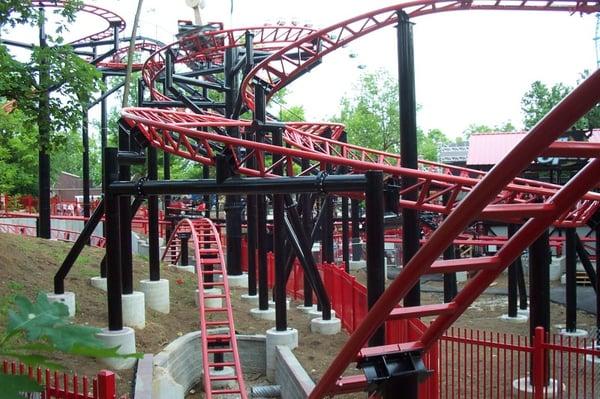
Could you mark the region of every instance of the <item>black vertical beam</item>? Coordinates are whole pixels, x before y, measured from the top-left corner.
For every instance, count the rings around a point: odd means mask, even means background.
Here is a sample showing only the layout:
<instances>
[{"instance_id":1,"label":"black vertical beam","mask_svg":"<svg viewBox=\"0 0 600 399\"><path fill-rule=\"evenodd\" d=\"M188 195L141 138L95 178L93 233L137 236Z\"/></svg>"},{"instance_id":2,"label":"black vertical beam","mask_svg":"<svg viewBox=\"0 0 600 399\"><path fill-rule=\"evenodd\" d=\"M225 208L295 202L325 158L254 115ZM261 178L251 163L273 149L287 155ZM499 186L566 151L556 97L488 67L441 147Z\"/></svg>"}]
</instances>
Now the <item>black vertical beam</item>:
<instances>
[{"instance_id":1,"label":"black vertical beam","mask_svg":"<svg viewBox=\"0 0 600 399\"><path fill-rule=\"evenodd\" d=\"M247 248L248 270L248 295L253 296L257 296L257 264L256 260L257 242L257 196L251 194L247 196L246 206L247 205L246 218L247 216ZM252 156L247 162L247 166L250 168L256 168L256 159ZM247 140L254 140L255 134L250 134L247 138Z\"/></svg>"},{"instance_id":2,"label":"black vertical beam","mask_svg":"<svg viewBox=\"0 0 600 399\"><path fill-rule=\"evenodd\" d=\"M359 227L360 213L360 201L352 198L351 203L351 217L352 239L352 260L357 261L361 260L362 254L362 249L360 245L360 231Z\"/></svg>"},{"instance_id":3,"label":"black vertical beam","mask_svg":"<svg viewBox=\"0 0 600 399\"><path fill-rule=\"evenodd\" d=\"M39 138L38 167L39 173L38 182L39 196L38 210L39 214L38 223L38 237L50 239L51 235L50 189L50 162L49 149L51 124L49 104L50 99L49 88L49 67L46 58L42 57L39 64L39 87L42 89L39 97L39 111L37 121ZM42 51L48 47L45 29L45 12L43 8L40 8L41 15L39 25L39 44Z\"/></svg>"},{"instance_id":4,"label":"black vertical beam","mask_svg":"<svg viewBox=\"0 0 600 399\"><path fill-rule=\"evenodd\" d=\"M159 233L159 213L158 196L152 195L148 197L148 209L149 229L148 233L149 245L149 275L151 281L160 281L160 256ZM158 180L158 160L156 147L148 146L147 150L148 172L148 180Z\"/></svg>"},{"instance_id":5,"label":"black vertical beam","mask_svg":"<svg viewBox=\"0 0 600 399\"><path fill-rule=\"evenodd\" d=\"M267 225L266 220L267 216L266 199L264 195L256 195L257 217L257 238L258 260L258 282L259 310L268 310L268 279L267 256L267 237L266 233ZM265 122L266 118L266 101L264 88L259 83L255 87L255 113L254 118L259 122ZM263 131L256 131L256 142L263 142Z\"/></svg>"},{"instance_id":6,"label":"black vertical beam","mask_svg":"<svg viewBox=\"0 0 600 399\"><path fill-rule=\"evenodd\" d=\"M88 122L88 111L85 105L83 110L82 127L82 138L83 152L82 163L83 185L83 215L86 221L90 216L90 172L89 145Z\"/></svg>"},{"instance_id":7,"label":"black vertical beam","mask_svg":"<svg viewBox=\"0 0 600 399\"><path fill-rule=\"evenodd\" d=\"M518 306L517 302L518 298L518 271L519 266L516 260L510 264L508 270L508 316L516 319L518 312ZM508 234L508 238L512 237L518 230L518 226L510 223L507 227Z\"/></svg>"},{"instance_id":8,"label":"black vertical beam","mask_svg":"<svg viewBox=\"0 0 600 399\"><path fill-rule=\"evenodd\" d=\"M284 252L286 232L284 216L284 194L275 194L273 197L273 245L275 260L275 291L276 331L287 331L286 279L285 266L287 254ZM282 129L277 129L271 133L273 145L279 146L283 146ZM279 163L274 169L274 174L283 176L283 164ZM279 154L273 154L273 163L276 163L283 157Z\"/></svg>"},{"instance_id":9,"label":"black vertical beam","mask_svg":"<svg viewBox=\"0 0 600 399\"><path fill-rule=\"evenodd\" d=\"M108 313L108 320L109 330L114 331L123 330L122 305L121 254L120 235L119 222L120 218L119 211L119 201L118 196L112 194L108 188L112 182L119 179L119 171L117 159L118 150L115 148L104 148L104 169L103 184L105 195L106 245L106 265Z\"/></svg>"},{"instance_id":10,"label":"black vertical beam","mask_svg":"<svg viewBox=\"0 0 600 399\"><path fill-rule=\"evenodd\" d=\"M533 342L536 327L543 327L547 333L550 328L550 321L549 268L551 256L549 242L549 234L546 229L529 248L529 270L530 292L530 342ZM545 357L545 378L547 378L549 361L548 353L546 350Z\"/></svg>"},{"instance_id":11,"label":"black vertical beam","mask_svg":"<svg viewBox=\"0 0 600 399\"><path fill-rule=\"evenodd\" d=\"M398 15L397 38L398 58L399 96L401 143L401 166L407 168L418 169L416 110L413 40L412 24L406 12L400 11ZM405 266L419 249L419 229L418 212L412 209L402 208L403 222L403 263ZM418 281L404 299L404 306L420 306L420 285ZM416 178L404 177L402 181L402 187L407 188L416 184ZM411 190L402 197L408 200L416 200L417 194L415 190Z\"/></svg>"},{"instance_id":12,"label":"black vertical beam","mask_svg":"<svg viewBox=\"0 0 600 399\"><path fill-rule=\"evenodd\" d=\"M322 263L334 263L333 237L334 227L333 213L334 203L334 197L330 195L326 195L323 199L322 205L324 209L325 217L324 221L321 226L322 240L321 250L322 254Z\"/></svg>"},{"instance_id":13,"label":"black vertical beam","mask_svg":"<svg viewBox=\"0 0 600 399\"><path fill-rule=\"evenodd\" d=\"M226 214L227 259L227 275L242 276L242 270L240 261L241 257L242 219L242 212L241 197L238 195L227 195L225 208ZM237 72L234 72L234 66L238 57L236 48L230 48L225 51L224 69L225 79L225 84L228 89L225 94L226 117L230 118L234 111L236 97L238 92L239 81ZM227 132L229 136L239 138L240 134L239 129L235 127L228 127Z\"/></svg>"},{"instance_id":14,"label":"black vertical beam","mask_svg":"<svg viewBox=\"0 0 600 399\"><path fill-rule=\"evenodd\" d=\"M521 257L519 256L516 260L518 276L518 280L519 304L519 309L523 310L527 310L528 308L527 287L524 274L524 270Z\"/></svg>"},{"instance_id":15,"label":"black vertical beam","mask_svg":"<svg viewBox=\"0 0 600 399\"><path fill-rule=\"evenodd\" d=\"M101 154L101 172L104 177L104 167L105 163L104 158L104 149L107 148L108 117L107 104L107 100L104 95L106 90L101 90L100 114L100 132L101 146L100 150ZM101 263L101 277L106 277L106 261ZM102 228L103 234L105 237L106 225L106 221L102 222ZM103 85L106 86L107 82L107 78L103 73L102 77Z\"/></svg>"},{"instance_id":16,"label":"black vertical beam","mask_svg":"<svg viewBox=\"0 0 600 399\"><path fill-rule=\"evenodd\" d=\"M133 294L132 246L131 241L131 200L129 195L124 195L119 197L120 211L121 256L122 284L123 294ZM119 151L130 151L129 133L123 127L119 126ZM129 164L119 165L119 178L122 182L131 180L131 168Z\"/></svg>"},{"instance_id":17,"label":"black vertical beam","mask_svg":"<svg viewBox=\"0 0 600 399\"><path fill-rule=\"evenodd\" d=\"M303 201L301 201L302 211L302 221L304 232L307 237L310 236L312 229L312 202L310 196L306 195ZM304 304L305 307L311 307L313 304L313 292L310 280L305 272L303 282ZM310 161L307 159L302 159L301 164L303 172L304 171L310 168ZM311 251L311 253L306 255L312 257L312 247L308 249ZM312 239L311 244L312 246Z\"/></svg>"},{"instance_id":18,"label":"black vertical beam","mask_svg":"<svg viewBox=\"0 0 600 399\"><path fill-rule=\"evenodd\" d=\"M367 264L367 297L369 309L373 306L385 290L385 283L384 244L385 240L383 227L384 221L383 175L381 171L369 171L365 174L367 180L365 194L366 200ZM377 346L385 344L385 329L382 325L375 333L369 341L369 346Z\"/></svg>"},{"instance_id":19,"label":"black vertical beam","mask_svg":"<svg viewBox=\"0 0 600 399\"><path fill-rule=\"evenodd\" d=\"M163 152L163 180L171 180L170 158L170 154L167 152ZM164 204L163 204L165 219L168 217L170 212L168 208L170 207L171 197L170 195L164 195L163 200ZM171 235L172 229L174 228L174 224L172 220L168 219L168 223L165 230L165 239L167 242Z\"/></svg>"},{"instance_id":20,"label":"black vertical beam","mask_svg":"<svg viewBox=\"0 0 600 399\"><path fill-rule=\"evenodd\" d=\"M180 250L181 254L180 259L180 265L183 266L188 266L189 264L189 251L188 247L189 239L191 235L190 233L181 233L179 234L180 244Z\"/></svg>"},{"instance_id":21,"label":"black vertical beam","mask_svg":"<svg viewBox=\"0 0 600 399\"><path fill-rule=\"evenodd\" d=\"M457 294L457 284L456 273L452 272L453 273L444 273L443 278L444 302L447 303L452 301ZM455 259L456 257L457 248L453 243L444 251L443 255L443 259ZM449 199L449 195L447 192L443 197L443 202L448 203Z\"/></svg>"},{"instance_id":22,"label":"black vertical beam","mask_svg":"<svg viewBox=\"0 0 600 399\"><path fill-rule=\"evenodd\" d=\"M349 201L348 197L342 197L341 211L342 213L342 248L343 260L345 267L346 272L349 272L350 255L349 234L349 220L348 216L349 206Z\"/></svg>"},{"instance_id":23,"label":"black vertical beam","mask_svg":"<svg viewBox=\"0 0 600 399\"><path fill-rule=\"evenodd\" d=\"M208 218L210 218L211 208L211 201L210 194L205 194L203 197L203 203L204 201L206 207L204 216ZM204 164L202 166L202 175L203 179L209 179L210 175L210 169L208 165Z\"/></svg>"},{"instance_id":24,"label":"black vertical beam","mask_svg":"<svg viewBox=\"0 0 600 399\"><path fill-rule=\"evenodd\" d=\"M566 332L575 332L577 328L577 312L576 271L577 263L576 240L576 231L573 227L566 229L566 240L565 244L566 252L566 319Z\"/></svg>"}]
</instances>

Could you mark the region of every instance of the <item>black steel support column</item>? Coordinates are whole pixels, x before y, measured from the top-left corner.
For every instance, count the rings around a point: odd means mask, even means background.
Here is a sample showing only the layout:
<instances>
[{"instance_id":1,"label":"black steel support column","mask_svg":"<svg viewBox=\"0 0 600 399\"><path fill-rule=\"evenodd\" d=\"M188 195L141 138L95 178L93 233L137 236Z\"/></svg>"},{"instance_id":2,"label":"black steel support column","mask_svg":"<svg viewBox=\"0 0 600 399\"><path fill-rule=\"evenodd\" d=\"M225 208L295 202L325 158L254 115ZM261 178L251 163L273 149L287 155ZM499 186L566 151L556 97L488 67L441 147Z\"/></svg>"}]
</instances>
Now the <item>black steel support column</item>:
<instances>
[{"instance_id":1,"label":"black steel support column","mask_svg":"<svg viewBox=\"0 0 600 399\"><path fill-rule=\"evenodd\" d=\"M170 207L171 197L170 195L164 195L163 200L163 207L165 218L168 222L166 226L165 233L165 239L167 242L171 235L174 225L173 221L169 218L170 212L168 208ZM170 156L169 152L163 152L163 180L171 180Z\"/></svg>"},{"instance_id":2,"label":"black steel support column","mask_svg":"<svg viewBox=\"0 0 600 399\"><path fill-rule=\"evenodd\" d=\"M189 233L181 233L177 236L179 236L180 242L180 253L181 251L180 260L180 265L183 266L188 266L189 264L189 248L188 250L189 239L192 235Z\"/></svg>"},{"instance_id":3,"label":"black steel support column","mask_svg":"<svg viewBox=\"0 0 600 399\"><path fill-rule=\"evenodd\" d=\"M309 237L311 233L312 229L312 202L310 196L307 194L303 201L301 202L302 206L302 222L304 231L307 237ZM309 278L305 272L303 282L304 304L305 307L311 307L313 304L313 291ZM302 167L303 171L304 171L310 168L310 161L307 159L301 159ZM311 253L306 255L312 257L312 248L310 248Z\"/></svg>"},{"instance_id":4,"label":"black steel support column","mask_svg":"<svg viewBox=\"0 0 600 399\"><path fill-rule=\"evenodd\" d=\"M287 255L284 250L286 233L285 222L285 215L284 194L274 194L273 199L273 245L275 260L275 291L276 331L287 331L286 282L285 264ZM282 130L273 131L272 136L273 145L279 146L283 146ZM274 168L274 174L282 176L284 171L281 163ZM282 157L278 154L273 154L273 163L276 164Z\"/></svg>"},{"instance_id":5,"label":"black steel support column","mask_svg":"<svg viewBox=\"0 0 600 399\"><path fill-rule=\"evenodd\" d=\"M257 219L257 239L258 261L258 284L259 306L260 311L269 309L268 302L269 298L268 279L267 254L267 208L265 195L256 195ZM255 113L254 118L260 122L265 122L266 118L266 101L264 88L259 83L255 87ZM260 131L256 131L256 142L263 142L263 133Z\"/></svg>"},{"instance_id":6,"label":"black steel support column","mask_svg":"<svg viewBox=\"0 0 600 399\"><path fill-rule=\"evenodd\" d=\"M444 273L443 278L444 302L447 303L452 301L457 294L458 289L457 284L456 273L452 272L453 273ZM443 255L443 259L456 259L457 246L452 244L444 251ZM447 192L443 197L444 203L448 203L449 199L449 195Z\"/></svg>"},{"instance_id":7,"label":"black steel support column","mask_svg":"<svg viewBox=\"0 0 600 399\"><path fill-rule=\"evenodd\" d=\"M133 294L132 248L131 239L131 200L129 195L124 195L119 197L120 211L121 256L122 286L123 290L123 294ZM129 135L127 131L119 126L119 151L130 151ZM131 180L131 170L130 165L126 164L119 165L119 180L123 181L127 181Z\"/></svg>"},{"instance_id":8,"label":"black steel support column","mask_svg":"<svg viewBox=\"0 0 600 399\"><path fill-rule=\"evenodd\" d=\"M577 264L576 241L576 231L573 227L566 229L566 240L565 244L566 252L566 319L566 332L575 332L577 328L577 305L576 270Z\"/></svg>"},{"instance_id":9,"label":"black steel support column","mask_svg":"<svg viewBox=\"0 0 600 399\"><path fill-rule=\"evenodd\" d=\"M527 310L528 308L527 287L524 274L524 270L521 257L519 256L516 260L518 275L518 281L519 303L519 309L523 310Z\"/></svg>"},{"instance_id":10,"label":"black steel support column","mask_svg":"<svg viewBox=\"0 0 600 399\"><path fill-rule=\"evenodd\" d=\"M152 195L148 197L148 209L149 229L148 233L149 247L149 275L151 281L160 281L160 256L159 233L159 213L158 196ZM148 166L148 180L158 180L158 164L157 151L155 147L150 146L147 148Z\"/></svg>"},{"instance_id":11,"label":"black steel support column","mask_svg":"<svg viewBox=\"0 0 600 399\"><path fill-rule=\"evenodd\" d=\"M351 199L351 217L352 239L352 261L360 261L362 257L362 249L360 245L360 231L359 227L360 219L360 200Z\"/></svg>"},{"instance_id":12,"label":"black steel support column","mask_svg":"<svg viewBox=\"0 0 600 399\"><path fill-rule=\"evenodd\" d=\"M203 197L203 201L206 207L204 216L207 218L210 218L211 210L211 199L210 194L205 194ZM209 179L210 175L210 167L207 165L203 164L202 167L202 175L203 179Z\"/></svg>"},{"instance_id":13,"label":"black steel support column","mask_svg":"<svg viewBox=\"0 0 600 399\"><path fill-rule=\"evenodd\" d=\"M551 257L549 242L549 234L546 229L529 248L529 271L530 293L530 342L533 342L536 327L543 327L547 333L550 329L550 321L549 268ZM545 353L545 375L548 376L548 367L549 361L548 352Z\"/></svg>"},{"instance_id":14,"label":"black steel support column","mask_svg":"<svg viewBox=\"0 0 600 399\"><path fill-rule=\"evenodd\" d=\"M400 11L398 15L397 37L399 89L401 144L401 166L407 168L418 169L416 110L413 40L412 24L406 12ZM418 214L417 210L402 208L403 222L403 264L406 265L418 250L420 236ZM420 291L420 284L418 281L404 299L404 306L417 306L421 304ZM407 188L416 184L416 178L403 177L402 182L402 187ZM408 200L416 200L416 191L412 190L402 196Z\"/></svg>"},{"instance_id":15,"label":"black steel support column","mask_svg":"<svg viewBox=\"0 0 600 399\"><path fill-rule=\"evenodd\" d=\"M83 155L82 159L83 189L83 215L86 221L90 216L90 174L89 145L88 122L88 111L85 106L83 110L82 127L82 135Z\"/></svg>"},{"instance_id":16,"label":"black steel support column","mask_svg":"<svg viewBox=\"0 0 600 399\"><path fill-rule=\"evenodd\" d=\"M108 309L108 322L109 330L114 331L123 330L122 305L121 255L120 234L119 223L120 219L119 210L119 200L117 196L112 194L108 188L111 182L119 179L119 171L117 157L118 150L115 148L104 148L104 165L103 185L105 194L104 200L105 204L106 236L107 291Z\"/></svg>"},{"instance_id":17,"label":"black steel support column","mask_svg":"<svg viewBox=\"0 0 600 399\"><path fill-rule=\"evenodd\" d=\"M334 205L333 203L334 197L330 195L326 195L323 199L322 207L324 207L325 219L321 227L322 239L321 247L322 253L322 263L334 263L333 237L334 229L333 211Z\"/></svg>"},{"instance_id":18,"label":"black steel support column","mask_svg":"<svg viewBox=\"0 0 600 399\"><path fill-rule=\"evenodd\" d=\"M43 57L40 61L39 66L39 86L42 91L39 98L39 111L37 120L39 140L38 167L39 176L38 179L38 210L39 214L38 221L38 237L50 239L51 235L50 187L50 162L49 149L51 129L51 124L49 104L50 99L49 88L49 68L47 60ZM42 50L48 47L46 39L44 9L40 8L41 16L39 24L39 43Z\"/></svg>"},{"instance_id":19,"label":"black steel support column","mask_svg":"<svg viewBox=\"0 0 600 399\"><path fill-rule=\"evenodd\" d=\"M239 276L243 274L240 261L241 257L242 219L242 212L241 197L238 195L227 195L225 207L226 215L227 258L227 273L231 276ZM225 84L228 89L225 94L226 114L228 118L233 114L235 106L235 101L237 96L239 83L238 74L234 71L234 67L237 60L237 49L232 48L225 50L224 70L225 78ZM239 129L228 127L227 130L228 135L236 138L240 137Z\"/></svg>"},{"instance_id":20,"label":"black steel support column","mask_svg":"<svg viewBox=\"0 0 600 399\"><path fill-rule=\"evenodd\" d=\"M349 272L350 255L349 234L349 220L348 216L349 206L349 201L348 197L342 197L342 203L341 207L342 217L342 248L343 260L345 267L346 272Z\"/></svg>"},{"instance_id":21,"label":"black steel support column","mask_svg":"<svg viewBox=\"0 0 600 399\"><path fill-rule=\"evenodd\" d=\"M247 198L246 204L247 208L246 216L247 224L247 248L248 270L248 295L253 296L257 295L257 247L257 196L250 194ZM256 168L256 162L254 156L247 161L248 168ZM250 137L246 137L249 141L254 139L254 134Z\"/></svg>"},{"instance_id":22,"label":"black steel support column","mask_svg":"<svg viewBox=\"0 0 600 399\"><path fill-rule=\"evenodd\" d=\"M519 266L516 260L510 264L508 270L508 316L512 318L516 318L518 314L518 280ZM507 227L508 234L508 238L512 237L518 230L518 226L510 223Z\"/></svg>"},{"instance_id":23,"label":"black steel support column","mask_svg":"<svg viewBox=\"0 0 600 399\"><path fill-rule=\"evenodd\" d=\"M373 306L385 290L385 281L384 246L385 240L383 227L384 221L383 173L378 171L366 171L367 184L365 192L366 198L366 228L367 234L366 238L367 244L367 297L369 309ZM375 333L369 341L369 346L377 346L385 344L385 328L381 327Z\"/></svg>"}]
</instances>

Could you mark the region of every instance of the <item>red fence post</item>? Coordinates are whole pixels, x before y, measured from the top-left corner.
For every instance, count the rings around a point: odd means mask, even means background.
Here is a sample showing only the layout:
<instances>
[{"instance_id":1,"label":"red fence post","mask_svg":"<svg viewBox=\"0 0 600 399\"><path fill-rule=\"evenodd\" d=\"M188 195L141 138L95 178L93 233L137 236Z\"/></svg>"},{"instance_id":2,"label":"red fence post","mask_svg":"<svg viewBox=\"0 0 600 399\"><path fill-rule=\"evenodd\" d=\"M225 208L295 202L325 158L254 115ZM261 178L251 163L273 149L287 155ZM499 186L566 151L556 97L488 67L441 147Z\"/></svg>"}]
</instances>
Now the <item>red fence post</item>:
<instances>
[{"instance_id":1,"label":"red fence post","mask_svg":"<svg viewBox=\"0 0 600 399\"><path fill-rule=\"evenodd\" d=\"M96 399L116 399L116 385L115 374L110 371L104 370L97 374L97 386L98 386Z\"/></svg>"},{"instance_id":2,"label":"red fence post","mask_svg":"<svg viewBox=\"0 0 600 399\"><path fill-rule=\"evenodd\" d=\"M534 336L533 345L532 367L533 371L532 375L533 381L531 381L534 391L534 399L543 399L544 387L546 384L545 346L544 348L545 332L544 327L536 327Z\"/></svg>"}]
</instances>

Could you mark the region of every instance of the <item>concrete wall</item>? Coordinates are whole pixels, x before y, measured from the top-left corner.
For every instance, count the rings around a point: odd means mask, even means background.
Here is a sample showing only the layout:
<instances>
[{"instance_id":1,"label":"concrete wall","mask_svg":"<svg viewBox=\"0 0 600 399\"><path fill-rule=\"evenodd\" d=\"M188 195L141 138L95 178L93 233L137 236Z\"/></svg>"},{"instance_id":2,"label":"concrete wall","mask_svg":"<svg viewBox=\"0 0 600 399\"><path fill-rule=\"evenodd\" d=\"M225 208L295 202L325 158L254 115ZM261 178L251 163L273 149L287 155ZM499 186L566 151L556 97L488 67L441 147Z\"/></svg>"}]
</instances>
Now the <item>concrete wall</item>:
<instances>
[{"instance_id":1,"label":"concrete wall","mask_svg":"<svg viewBox=\"0 0 600 399\"><path fill-rule=\"evenodd\" d=\"M281 397L287 399L307 399L309 394L314 388L315 384L289 348L284 346L277 346L275 357L275 381L281 388Z\"/></svg>"},{"instance_id":2,"label":"concrete wall","mask_svg":"<svg viewBox=\"0 0 600 399\"><path fill-rule=\"evenodd\" d=\"M202 367L201 336L200 330L185 335L172 342L162 351L154 356L153 391L153 398L181 398L195 385L201 381ZM238 349L244 373L259 373L264 374L266 370L266 341L265 336L257 335L253 336L237 335ZM229 360L226 355L225 361Z\"/></svg>"}]
</instances>

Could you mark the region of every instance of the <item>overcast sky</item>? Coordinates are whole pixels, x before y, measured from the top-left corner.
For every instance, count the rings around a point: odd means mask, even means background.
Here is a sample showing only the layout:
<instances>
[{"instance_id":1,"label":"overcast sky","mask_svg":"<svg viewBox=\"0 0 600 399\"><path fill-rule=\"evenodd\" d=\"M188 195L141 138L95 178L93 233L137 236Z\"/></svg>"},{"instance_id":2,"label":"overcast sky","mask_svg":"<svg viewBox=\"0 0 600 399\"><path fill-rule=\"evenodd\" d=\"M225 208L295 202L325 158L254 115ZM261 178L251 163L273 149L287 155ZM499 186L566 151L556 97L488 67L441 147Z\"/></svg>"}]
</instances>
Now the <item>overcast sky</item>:
<instances>
[{"instance_id":1,"label":"overcast sky","mask_svg":"<svg viewBox=\"0 0 600 399\"><path fill-rule=\"evenodd\" d=\"M421 107L417 123L425 129L438 128L451 137L459 135L472 123L493 125L511 121L517 128L521 126L520 98L534 80L540 80L550 85L560 81L573 86L583 69L595 69L594 35L596 19L593 15L572 15L555 12L506 12L461 11L414 18L416 82L417 100ZM338 112L340 97L350 94L361 73L382 68L395 75L397 70L395 28L389 27L379 32L360 39L324 58L322 64L290 86L289 104L303 105L308 118L315 121L327 119ZM294 20L301 24L309 23L318 28L331 25L353 16L399 2L382 0L254 0L234 0L233 15L230 15L230 0L207 0L202 14L205 21L223 21L226 26L253 26ZM193 19L193 13L183 0L145 0L141 25L143 34L157 37L166 42L172 42L178 19ZM137 0L86 0L91 3L112 10L132 22ZM97 27L91 19L80 18L76 31L79 36L82 26ZM131 29L131 23L127 28L127 36Z\"/></svg>"}]
</instances>

